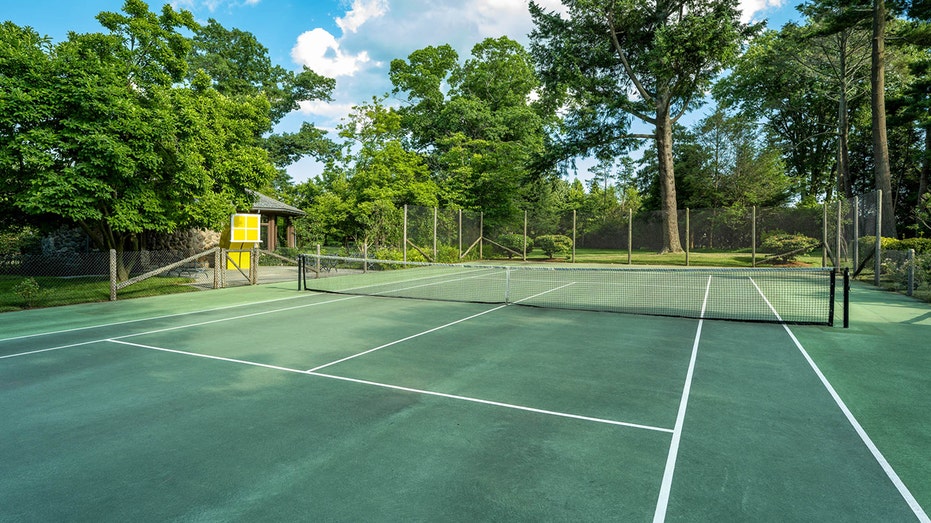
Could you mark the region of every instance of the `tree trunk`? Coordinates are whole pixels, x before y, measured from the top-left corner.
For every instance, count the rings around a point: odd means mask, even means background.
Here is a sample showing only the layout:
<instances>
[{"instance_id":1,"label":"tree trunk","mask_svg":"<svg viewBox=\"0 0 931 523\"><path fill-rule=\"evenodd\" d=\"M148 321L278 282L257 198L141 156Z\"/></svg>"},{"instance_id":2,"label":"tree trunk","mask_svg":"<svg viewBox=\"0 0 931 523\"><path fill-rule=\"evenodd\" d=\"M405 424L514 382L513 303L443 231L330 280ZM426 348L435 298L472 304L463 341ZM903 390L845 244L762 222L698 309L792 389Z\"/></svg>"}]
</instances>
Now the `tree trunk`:
<instances>
[{"instance_id":1,"label":"tree trunk","mask_svg":"<svg viewBox=\"0 0 931 523\"><path fill-rule=\"evenodd\" d=\"M657 105L657 120L655 136L657 152L661 192L663 219L663 247L660 253L674 253L683 252L679 236L676 192L672 148L672 125L668 111L668 104L660 100Z\"/></svg>"},{"instance_id":2,"label":"tree trunk","mask_svg":"<svg viewBox=\"0 0 931 523\"><path fill-rule=\"evenodd\" d=\"M886 127L886 118L884 94L884 45L885 21L886 13L884 0L873 0L873 24L872 47L871 80L872 94L871 98L874 172L876 189L882 191L882 204L883 208L882 225L882 236L889 237L896 237L895 217L891 184L891 178Z\"/></svg>"},{"instance_id":3,"label":"tree trunk","mask_svg":"<svg viewBox=\"0 0 931 523\"><path fill-rule=\"evenodd\" d=\"M931 178L931 126L924 128L925 136L925 141L924 160L919 181L919 189L918 193L919 199L929 191L929 178Z\"/></svg>"}]
</instances>

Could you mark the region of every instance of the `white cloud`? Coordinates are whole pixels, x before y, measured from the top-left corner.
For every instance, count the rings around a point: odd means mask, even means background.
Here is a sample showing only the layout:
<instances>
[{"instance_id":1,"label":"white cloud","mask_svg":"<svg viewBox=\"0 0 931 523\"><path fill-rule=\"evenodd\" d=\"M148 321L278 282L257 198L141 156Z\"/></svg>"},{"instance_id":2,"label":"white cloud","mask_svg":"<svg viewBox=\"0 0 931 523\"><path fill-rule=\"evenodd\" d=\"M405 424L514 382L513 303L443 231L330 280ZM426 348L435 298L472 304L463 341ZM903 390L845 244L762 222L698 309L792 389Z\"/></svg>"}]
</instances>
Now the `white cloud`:
<instances>
[{"instance_id":1,"label":"white cloud","mask_svg":"<svg viewBox=\"0 0 931 523\"><path fill-rule=\"evenodd\" d=\"M779 9L785 4L784 0L741 0L739 3L739 8L742 12L741 18L743 22L748 22L755 19L755 15L764 11Z\"/></svg>"},{"instance_id":2,"label":"white cloud","mask_svg":"<svg viewBox=\"0 0 931 523\"><path fill-rule=\"evenodd\" d=\"M362 66L371 61L366 50L356 54L348 53L342 50L340 43L334 36L324 29L319 28L300 34L291 53L292 59L297 63L308 67L318 73L328 77L335 78L354 75L360 70Z\"/></svg>"},{"instance_id":3,"label":"white cloud","mask_svg":"<svg viewBox=\"0 0 931 523\"><path fill-rule=\"evenodd\" d=\"M388 10L387 0L354 0L351 11L347 12L345 17L337 17L335 21L344 34L349 33L355 33L366 21L383 16Z\"/></svg>"}]
</instances>

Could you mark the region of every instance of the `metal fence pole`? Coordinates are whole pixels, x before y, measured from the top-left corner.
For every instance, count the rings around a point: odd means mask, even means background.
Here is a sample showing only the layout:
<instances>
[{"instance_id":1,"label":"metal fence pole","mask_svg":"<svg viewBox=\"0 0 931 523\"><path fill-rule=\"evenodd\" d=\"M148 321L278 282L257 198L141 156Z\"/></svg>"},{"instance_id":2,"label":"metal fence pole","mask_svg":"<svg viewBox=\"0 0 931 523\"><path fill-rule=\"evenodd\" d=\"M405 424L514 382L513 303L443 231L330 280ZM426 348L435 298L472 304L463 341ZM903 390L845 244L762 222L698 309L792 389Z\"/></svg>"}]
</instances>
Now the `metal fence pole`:
<instances>
[{"instance_id":1,"label":"metal fence pole","mask_svg":"<svg viewBox=\"0 0 931 523\"><path fill-rule=\"evenodd\" d=\"M576 256L576 227L577 211L573 208L573 219L572 242L572 249L571 262L574 263Z\"/></svg>"},{"instance_id":2,"label":"metal fence pole","mask_svg":"<svg viewBox=\"0 0 931 523\"><path fill-rule=\"evenodd\" d=\"M878 189L876 196L876 230L874 250L874 286L880 286L881 262L881 249L882 227L882 191Z\"/></svg>"},{"instance_id":3,"label":"metal fence pole","mask_svg":"<svg viewBox=\"0 0 931 523\"><path fill-rule=\"evenodd\" d=\"M756 267L756 228L756 208L755 204L752 208L751 231L752 255L752 267Z\"/></svg>"},{"instance_id":4,"label":"metal fence pole","mask_svg":"<svg viewBox=\"0 0 931 523\"><path fill-rule=\"evenodd\" d=\"M527 244L528 222L528 213L525 209L524 214L524 226L523 237L522 241L523 249L522 260L526 262L527 256Z\"/></svg>"},{"instance_id":5,"label":"metal fence pole","mask_svg":"<svg viewBox=\"0 0 931 523\"><path fill-rule=\"evenodd\" d=\"M859 268L859 197L855 195L853 206L853 250L853 262L852 266L855 271Z\"/></svg>"},{"instance_id":6,"label":"metal fence pole","mask_svg":"<svg viewBox=\"0 0 931 523\"><path fill-rule=\"evenodd\" d=\"M459 260L461 260L463 255L462 250L462 211L460 208L458 211L458 248Z\"/></svg>"},{"instance_id":7,"label":"metal fence pole","mask_svg":"<svg viewBox=\"0 0 931 523\"><path fill-rule=\"evenodd\" d=\"M406 262L407 260L407 254L408 232L408 208L407 204L404 205L403 224L403 237L402 241L403 243L402 247L403 257L403 261Z\"/></svg>"},{"instance_id":8,"label":"metal fence pole","mask_svg":"<svg viewBox=\"0 0 931 523\"><path fill-rule=\"evenodd\" d=\"M628 265L632 265L632 222L633 212L630 208L628 211L628 257Z\"/></svg>"},{"instance_id":9,"label":"metal fence pole","mask_svg":"<svg viewBox=\"0 0 931 523\"><path fill-rule=\"evenodd\" d=\"M843 200L839 199L837 203L837 224L835 234L835 267L839 267L841 264L841 242L842 220L842 214Z\"/></svg>"},{"instance_id":10,"label":"metal fence pole","mask_svg":"<svg viewBox=\"0 0 931 523\"><path fill-rule=\"evenodd\" d=\"M685 265L688 266L690 265L690 209L686 207L686 213L685 236Z\"/></svg>"},{"instance_id":11,"label":"metal fence pole","mask_svg":"<svg viewBox=\"0 0 931 523\"><path fill-rule=\"evenodd\" d=\"M827 252L828 248L827 239L827 207L828 203L825 202L822 207L823 212L822 225L822 267L827 267Z\"/></svg>"},{"instance_id":12,"label":"metal fence pole","mask_svg":"<svg viewBox=\"0 0 931 523\"><path fill-rule=\"evenodd\" d=\"M479 250L479 260L483 260L483 254L484 232L484 213L482 210L480 213L480 227Z\"/></svg>"},{"instance_id":13,"label":"metal fence pole","mask_svg":"<svg viewBox=\"0 0 931 523\"><path fill-rule=\"evenodd\" d=\"M436 263L438 254L437 238L438 230L438 218L437 214L438 212L437 207L434 207L433 220L433 261Z\"/></svg>"},{"instance_id":14,"label":"metal fence pole","mask_svg":"<svg viewBox=\"0 0 931 523\"><path fill-rule=\"evenodd\" d=\"M915 283L915 249L909 249L908 252L907 275L907 295L912 296L914 291Z\"/></svg>"}]
</instances>

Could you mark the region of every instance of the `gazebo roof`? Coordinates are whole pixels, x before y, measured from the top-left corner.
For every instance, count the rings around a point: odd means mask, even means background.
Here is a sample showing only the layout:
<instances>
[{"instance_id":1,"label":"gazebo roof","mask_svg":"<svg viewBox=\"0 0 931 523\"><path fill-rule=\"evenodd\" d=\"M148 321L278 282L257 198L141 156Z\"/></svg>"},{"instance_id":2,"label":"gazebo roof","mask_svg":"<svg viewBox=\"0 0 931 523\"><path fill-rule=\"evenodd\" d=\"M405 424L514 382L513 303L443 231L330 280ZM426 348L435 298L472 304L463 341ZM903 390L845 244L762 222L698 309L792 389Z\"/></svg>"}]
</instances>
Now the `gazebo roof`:
<instances>
[{"instance_id":1,"label":"gazebo roof","mask_svg":"<svg viewBox=\"0 0 931 523\"><path fill-rule=\"evenodd\" d=\"M253 204L251 211L266 214L271 214L287 216L305 216L305 212L297 208L284 203L256 191L249 190L249 193L256 197L256 201Z\"/></svg>"}]
</instances>

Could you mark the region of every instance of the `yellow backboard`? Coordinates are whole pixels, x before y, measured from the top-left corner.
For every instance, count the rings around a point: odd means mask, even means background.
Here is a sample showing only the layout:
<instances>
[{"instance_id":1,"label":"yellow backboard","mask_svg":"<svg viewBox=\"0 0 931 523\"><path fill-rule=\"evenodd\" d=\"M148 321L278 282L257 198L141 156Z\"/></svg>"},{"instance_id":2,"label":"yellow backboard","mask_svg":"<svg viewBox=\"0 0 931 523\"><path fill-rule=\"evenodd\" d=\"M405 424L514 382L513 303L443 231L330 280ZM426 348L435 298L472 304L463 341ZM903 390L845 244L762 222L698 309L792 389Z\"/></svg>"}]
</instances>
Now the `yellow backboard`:
<instances>
[{"instance_id":1,"label":"yellow backboard","mask_svg":"<svg viewBox=\"0 0 931 523\"><path fill-rule=\"evenodd\" d=\"M230 239L231 243L261 243L260 229L261 223L260 214L234 214L231 216Z\"/></svg>"}]
</instances>

